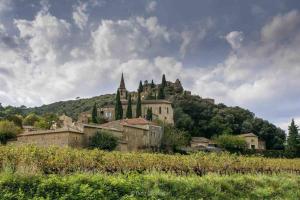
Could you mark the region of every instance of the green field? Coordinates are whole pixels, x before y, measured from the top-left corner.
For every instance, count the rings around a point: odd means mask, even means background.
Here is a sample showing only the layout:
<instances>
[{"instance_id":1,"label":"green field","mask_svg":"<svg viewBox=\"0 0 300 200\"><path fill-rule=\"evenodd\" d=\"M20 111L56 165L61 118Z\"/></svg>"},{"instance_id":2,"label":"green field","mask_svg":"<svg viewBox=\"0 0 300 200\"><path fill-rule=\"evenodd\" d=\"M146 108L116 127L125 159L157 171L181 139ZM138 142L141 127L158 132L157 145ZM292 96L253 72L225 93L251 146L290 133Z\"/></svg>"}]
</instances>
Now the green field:
<instances>
[{"instance_id":1,"label":"green field","mask_svg":"<svg viewBox=\"0 0 300 200\"><path fill-rule=\"evenodd\" d=\"M237 199L300 199L300 176L284 175L239 175L221 176L213 174L201 177L193 175L187 176L177 176L173 174L149 173L151 174L116 174L112 175L100 174L78 174L62 176L56 175L34 175L0 174L0 199L10 200L11 199L93 199L188 199L220 199L224 200Z\"/></svg>"},{"instance_id":2,"label":"green field","mask_svg":"<svg viewBox=\"0 0 300 200\"><path fill-rule=\"evenodd\" d=\"M269 158L233 155L228 153L212 154L200 153L189 155L172 155L148 153L136 153L108 152L97 150L82 150L55 147L43 148L32 146L0 146L0 199L300 199L300 159L273 159Z\"/></svg>"}]
</instances>

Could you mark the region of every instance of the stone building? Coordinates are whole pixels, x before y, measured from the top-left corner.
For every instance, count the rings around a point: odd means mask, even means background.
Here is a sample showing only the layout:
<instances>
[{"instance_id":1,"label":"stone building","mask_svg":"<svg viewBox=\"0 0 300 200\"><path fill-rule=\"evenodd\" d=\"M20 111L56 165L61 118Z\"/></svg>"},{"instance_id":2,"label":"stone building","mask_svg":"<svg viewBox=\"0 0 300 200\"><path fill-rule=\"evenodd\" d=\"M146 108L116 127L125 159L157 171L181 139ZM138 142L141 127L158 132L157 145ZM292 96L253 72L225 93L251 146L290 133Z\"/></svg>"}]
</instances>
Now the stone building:
<instances>
[{"instance_id":1,"label":"stone building","mask_svg":"<svg viewBox=\"0 0 300 200\"><path fill-rule=\"evenodd\" d=\"M249 149L264 150L266 149L265 142L259 139L255 134L251 133L247 133L245 134L241 134L238 136L242 138L246 141L247 145L248 150Z\"/></svg>"},{"instance_id":2,"label":"stone building","mask_svg":"<svg viewBox=\"0 0 300 200\"><path fill-rule=\"evenodd\" d=\"M166 100L159 100L155 99L151 100L147 100L143 97L141 102L142 106L142 117L146 117L147 109L151 107L152 111L153 119L158 119L166 123L173 124L174 124L173 114L173 110L171 102ZM123 75L122 73L120 85L118 89L118 90L120 94L123 111L123 118L126 118L126 112L128 104L127 96L128 92L126 89ZM112 121L115 120L115 106L113 105L107 105L102 107L98 110L98 114L108 121ZM136 117L136 104L135 100L136 100L135 95L133 95L132 98L133 102L132 103L132 108L133 118ZM145 95L148 90L151 90L147 87L143 87L144 91L143 95ZM145 82L144 85L149 86L148 82ZM130 94L134 94L136 94L131 92Z\"/></svg>"},{"instance_id":3,"label":"stone building","mask_svg":"<svg viewBox=\"0 0 300 200\"><path fill-rule=\"evenodd\" d=\"M77 148L84 148L88 147L92 138L97 131L105 131L112 134L118 138L118 145L116 150L125 151L147 151L156 150L160 148L163 131L162 127L156 125L146 119L140 118L119 120L100 125L92 124L72 123L73 125L71 128L68 117L61 117L67 120L63 124L68 126L66 127L50 130L46 130L28 131L18 135L16 141L10 141L9 143L18 145L29 144L33 144L46 147L49 146L70 147Z\"/></svg>"}]
</instances>

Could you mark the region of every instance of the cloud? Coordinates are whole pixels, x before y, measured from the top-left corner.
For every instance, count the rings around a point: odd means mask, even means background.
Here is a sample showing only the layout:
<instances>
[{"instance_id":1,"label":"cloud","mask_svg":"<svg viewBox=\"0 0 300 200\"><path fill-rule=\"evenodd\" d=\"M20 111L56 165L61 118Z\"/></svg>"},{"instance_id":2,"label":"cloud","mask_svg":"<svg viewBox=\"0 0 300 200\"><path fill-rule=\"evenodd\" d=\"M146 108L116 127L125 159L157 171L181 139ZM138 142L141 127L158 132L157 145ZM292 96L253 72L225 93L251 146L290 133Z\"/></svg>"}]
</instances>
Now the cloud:
<instances>
[{"instance_id":1,"label":"cloud","mask_svg":"<svg viewBox=\"0 0 300 200\"><path fill-rule=\"evenodd\" d=\"M241 44L244 38L243 33L244 32L238 31L233 31L229 33L225 36L225 38L229 44L230 44L233 49L237 49L241 47Z\"/></svg>"},{"instance_id":2,"label":"cloud","mask_svg":"<svg viewBox=\"0 0 300 200\"><path fill-rule=\"evenodd\" d=\"M155 1L151 1L147 3L146 7L146 11L149 13L154 12L155 11L157 6L157 2Z\"/></svg>"},{"instance_id":3,"label":"cloud","mask_svg":"<svg viewBox=\"0 0 300 200\"><path fill-rule=\"evenodd\" d=\"M79 28L82 30L84 29L88 21L89 14L88 16L87 11L87 5L89 4L80 2L79 5L73 7L73 11L72 16L75 23L78 27Z\"/></svg>"},{"instance_id":4,"label":"cloud","mask_svg":"<svg viewBox=\"0 0 300 200\"><path fill-rule=\"evenodd\" d=\"M179 49L181 57L184 58L188 51L192 49L193 49L194 46L200 42L206 37L208 32L214 25L214 21L210 18L206 19L206 20L195 23L193 27L189 27L185 29L187 30L182 31L181 34L182 42Z\"/></svg>"}]
</instances>

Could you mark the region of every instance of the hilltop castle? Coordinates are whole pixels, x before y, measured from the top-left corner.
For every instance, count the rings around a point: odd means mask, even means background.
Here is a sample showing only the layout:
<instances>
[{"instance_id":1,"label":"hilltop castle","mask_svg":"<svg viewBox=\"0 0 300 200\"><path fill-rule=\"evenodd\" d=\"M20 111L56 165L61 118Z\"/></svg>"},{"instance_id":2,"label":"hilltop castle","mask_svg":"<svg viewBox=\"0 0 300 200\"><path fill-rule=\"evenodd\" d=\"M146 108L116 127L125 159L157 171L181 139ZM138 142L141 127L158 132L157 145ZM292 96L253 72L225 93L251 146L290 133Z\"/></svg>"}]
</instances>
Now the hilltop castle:
<instances>
[{"instance_id":1,"label":"hilltop castle","mask_svg":"<svg viewBox=\"0 0 300 200\"><path fill-rule=\"evenodd\" d=\"M173 115L173 109L170 101L162 99L155 99L158 93L158 89L160 85L156 85L152 82L150 85L146 80L143 86L143 91L141 92L142 108L142 117L146 117L147 110L152 108L152 116L154 120L158 119L166 123L174 124ZM138 92L129 92L126 88L123 73L122 74L120 84L118 90L120 94L121 102L123 110L123 118L127 118L125 114L127 109L128 103L128 94L130 93L133 101L134 102L137 100ZM112 104L103 107L99 109L99 115L105 119L112 122L115 118L115 106ZM177 79L175 83L167 82L167 85L176 88L178 91L183 92L183 89L179 80ZM136 116L136 104L132 103L132 108L133 118L137 117Z\"/></svg>"}]
</instances>

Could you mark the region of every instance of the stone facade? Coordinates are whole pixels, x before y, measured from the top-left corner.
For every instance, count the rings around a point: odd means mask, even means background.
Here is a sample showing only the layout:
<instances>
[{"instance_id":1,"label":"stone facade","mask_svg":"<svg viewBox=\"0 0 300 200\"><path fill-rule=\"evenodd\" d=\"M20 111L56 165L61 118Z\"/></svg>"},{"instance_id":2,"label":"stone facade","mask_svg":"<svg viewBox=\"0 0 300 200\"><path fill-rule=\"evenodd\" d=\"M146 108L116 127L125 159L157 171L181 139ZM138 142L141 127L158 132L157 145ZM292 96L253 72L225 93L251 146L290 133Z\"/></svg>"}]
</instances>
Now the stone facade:
<instances>
[{"instance_id":1,"label":"stone facade","mask_svg":"<svg viewBox=\"0 0 300 200\"><path fill-rule=\"evenodd\" d=\"M255 134L251 133L245 133L247 134L242 134L238 136L241 137L245 140L247 144L247 148L249 149L264 150L265 150L265 142L261 140L259 140L257 136Z\"/></svg>"},{"instance_id":2,"label":"stone facade","mask_svg":"<svg viewBox=\"0 0 300 200\"><path fill-rule=\"evenodd\" d=\"M97 131L105 131L117 137L118 139L118 145L116 150L125 151L147 151L156 150L160 148L163 131L162 127L156 125L151 122L146 120L142 118L136 118L134 119L121 120L110 122L105 124L99 125L76 123L72 123L74 127L67 127L51 130L45 130L33 131L25 132L17 136L17 140L9 142L16 145L33 144L46 147L51 146L67 147L80 148L84 148L88 147L92 138ZM70 119L64 117L67 121Z\"/></svg>"}]
</instances>

